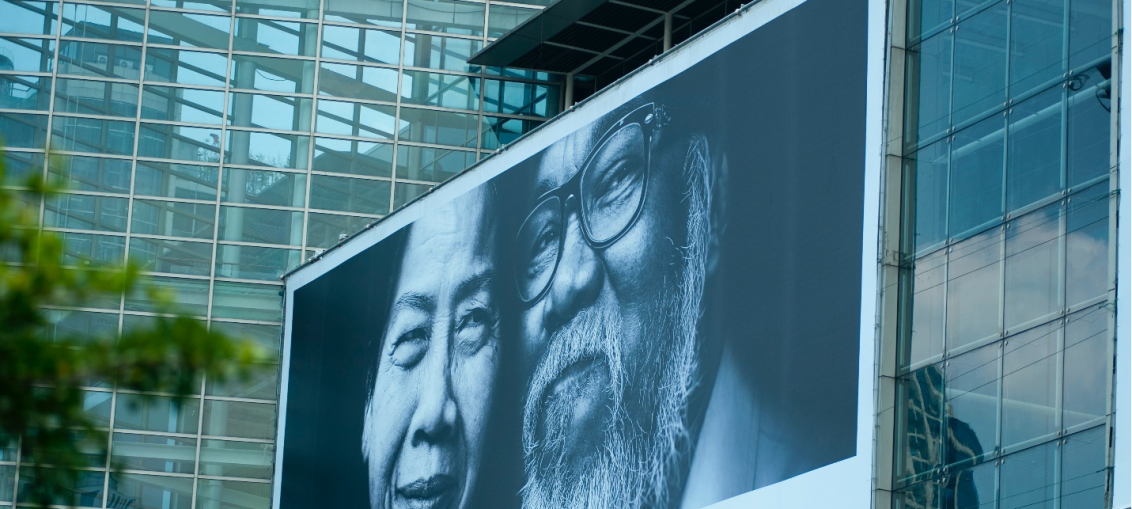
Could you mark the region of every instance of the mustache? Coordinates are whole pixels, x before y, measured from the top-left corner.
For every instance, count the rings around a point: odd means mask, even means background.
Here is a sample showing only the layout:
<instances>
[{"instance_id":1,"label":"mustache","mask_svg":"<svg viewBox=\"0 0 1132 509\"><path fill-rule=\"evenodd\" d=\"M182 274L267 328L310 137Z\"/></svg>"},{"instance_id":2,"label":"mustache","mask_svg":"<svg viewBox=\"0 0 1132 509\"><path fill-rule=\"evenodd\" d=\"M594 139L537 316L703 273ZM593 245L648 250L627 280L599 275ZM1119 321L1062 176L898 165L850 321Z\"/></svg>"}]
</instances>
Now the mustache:
<instances>
[{"instance_id":1,"label":"mustache","mask_svg":"<svg viewBox=\"0 0 1132 509\"><path fill-rule=\"evenodd\" d=\"M625 375L623 368L620 331L622 326L620 315L598 306L593 306L580 312L569 322L551 334L546 351L529 381L523 414L523 437L524 453L530 457L541 445L538 440L539 422L547 422L551 432L563 433L562 427L552 424L564 422L561 416L543 415L548 410L545 405L549 392L563 372L576 363L586 360L592 360L605 364L609 374L609 391L613 408L621 408Z\"/></svg>"}]
</instances>

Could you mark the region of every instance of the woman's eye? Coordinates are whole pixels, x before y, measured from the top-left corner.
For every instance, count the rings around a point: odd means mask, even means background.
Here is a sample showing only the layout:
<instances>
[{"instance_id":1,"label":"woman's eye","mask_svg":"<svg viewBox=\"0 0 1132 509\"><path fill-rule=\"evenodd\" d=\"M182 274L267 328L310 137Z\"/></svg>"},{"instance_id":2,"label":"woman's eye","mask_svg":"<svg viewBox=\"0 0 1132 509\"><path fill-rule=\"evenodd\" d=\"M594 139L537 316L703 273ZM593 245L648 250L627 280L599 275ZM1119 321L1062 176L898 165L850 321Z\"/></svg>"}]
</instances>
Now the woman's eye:
<instances>
[{"instance_id":1,"label":"woman's eye","mask_svg":"<svg viewBox=\"0 0 1132 509\"><path fill-rule=\"evenodd\" d=\"M457 325L456 336L458 348L466 355L474 354L487 343L494 333L494 326L491 313L485 308L474 308L465 313Z\"/></svg>"},{"instance_id":2,"label":"woman's eye","mask_svg":"<svg viewBox=\"0 0 1132 509\"><path fill-rule=\"evenodd\" d=\"M390 357L393 364L402 368L408 369L413 367L421 361L427 349L428 338L423 328L417 328L404 333L395 340L390 353Z\"/></svg>"}]
</instances>

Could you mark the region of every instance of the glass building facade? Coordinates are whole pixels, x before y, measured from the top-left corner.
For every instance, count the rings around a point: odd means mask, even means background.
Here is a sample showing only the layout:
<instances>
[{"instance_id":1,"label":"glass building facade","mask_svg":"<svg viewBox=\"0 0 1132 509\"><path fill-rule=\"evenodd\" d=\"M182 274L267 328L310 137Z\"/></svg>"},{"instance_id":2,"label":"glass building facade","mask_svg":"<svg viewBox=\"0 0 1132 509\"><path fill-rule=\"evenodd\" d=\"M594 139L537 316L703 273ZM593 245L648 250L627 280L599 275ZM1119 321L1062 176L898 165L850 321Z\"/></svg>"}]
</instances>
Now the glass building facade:
<instances>
[{"instance_id":1,"label":"glass building facade","mask_svg":"<svg viewBox=\"0 0 1132 509\"><path fill-rule=\"evenodd\" d=\"M44 227L62 236L70 259L135 264L174 296L182 309L215 327L255 339L272 351L280 349L281 273L416 197L560 111L560 78L549 74L471 66L465 61L484 45L539 11L545 1L443 0L213 0L49 1L0 0L0 126L8 171L2 185L18 188L32 171L60 181L67 191L38 206ZM278 375L270 366L249 383L222 385L202 381L201 391L179 408L160 395L146 404L137 393L96 384L86 392L85 412L110 431L108 444L76 437L91 454L91 466L59 503L111 508L269 508ZM110 335L146 323L158 308L143 292L77 309L49 310L57 331ZM28 475L15 448L0 447L0 508L26 501L19 490ZM126 467L121 474L108 475L111 458Z\"/></svg>"},{"instance_id":2,"label":"glass building facade","mask_svg":"<svg viewBox=\"0 0 1132 509\"><path fill-rule=\"evenodd\" d=\"M882 314L878 452L878 507L917 509L988 508L1104 508L1110 495L1115 295L1115 215L1118 199L1112 67L1115 50L1112 0L898 0L892 4L885 208L883 213Z\"/></svg>"}]
</instances>

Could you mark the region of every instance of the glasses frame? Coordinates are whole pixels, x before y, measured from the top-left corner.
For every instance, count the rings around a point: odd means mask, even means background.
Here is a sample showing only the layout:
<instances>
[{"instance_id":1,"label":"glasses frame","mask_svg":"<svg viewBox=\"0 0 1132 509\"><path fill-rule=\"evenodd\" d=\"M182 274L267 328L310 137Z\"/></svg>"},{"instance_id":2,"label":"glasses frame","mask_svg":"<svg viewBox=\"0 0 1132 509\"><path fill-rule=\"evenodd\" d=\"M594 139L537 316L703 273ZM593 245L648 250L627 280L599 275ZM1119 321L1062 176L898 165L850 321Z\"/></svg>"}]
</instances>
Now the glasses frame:
<instances>
[{"instance_id":1,"label":"glasses frame","mask_svg":"<svg viewBox=\"0 0 1132 509\"><path fill-rule=\"evenodd\" d=\"M571 199L577 200L580 227L585 241L592 248L598 250L604 249L620 240L637 222L641 214L647 195L651 164L653 140L656 130L667 122L667 117L664 108L653 103L648 103L633 110L614 123L598 140L590 151L580 168L561 185L540 195L517 231L514 245L518 246L519 236L537 211L547 202L554 200L558 201L560 227L563 232L569 217L567 205ZM641 195L631 218L622 229L607 239L600 241L594 239L587 220L589 213L585 208L585 202L581 198L583 194L582 183L594 160L611 138L623 130L634 125L640 125L644 135L644 148L645 166L641 188ZM557 248L555 262L548 279L542 289L529 299L524 298L519 273L515 272L516 290L521 302L528 306L542 299L551 288L562 258L566 235L560 235Z\"/></svg>"}]
</instances>

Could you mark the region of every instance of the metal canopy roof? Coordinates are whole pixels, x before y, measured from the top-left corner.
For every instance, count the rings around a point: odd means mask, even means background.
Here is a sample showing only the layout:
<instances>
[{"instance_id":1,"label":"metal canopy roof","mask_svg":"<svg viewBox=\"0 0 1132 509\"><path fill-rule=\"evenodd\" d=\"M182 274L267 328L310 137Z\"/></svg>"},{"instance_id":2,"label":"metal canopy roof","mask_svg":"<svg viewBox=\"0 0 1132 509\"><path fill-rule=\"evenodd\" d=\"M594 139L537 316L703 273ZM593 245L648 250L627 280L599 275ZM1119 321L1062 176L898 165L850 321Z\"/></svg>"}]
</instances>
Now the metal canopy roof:
<instances>
[{"instance_id":1,"label":"metal canopy roof","mask_svg":"<svg viewBox=\"0 0 1132 509\"><path fill-rule=\"evenodd\" d=\"M663 51L666 15L671 14L670 31L676 26L681 40L691 35L688 31L696 26L702 28L710 23L694 23L712 10L713 20L723 17L727 2L723 0L559 0L472 56L471 64L580 75L597 76L619 67L627 72Z\"/></svg>"}]
</instances>

